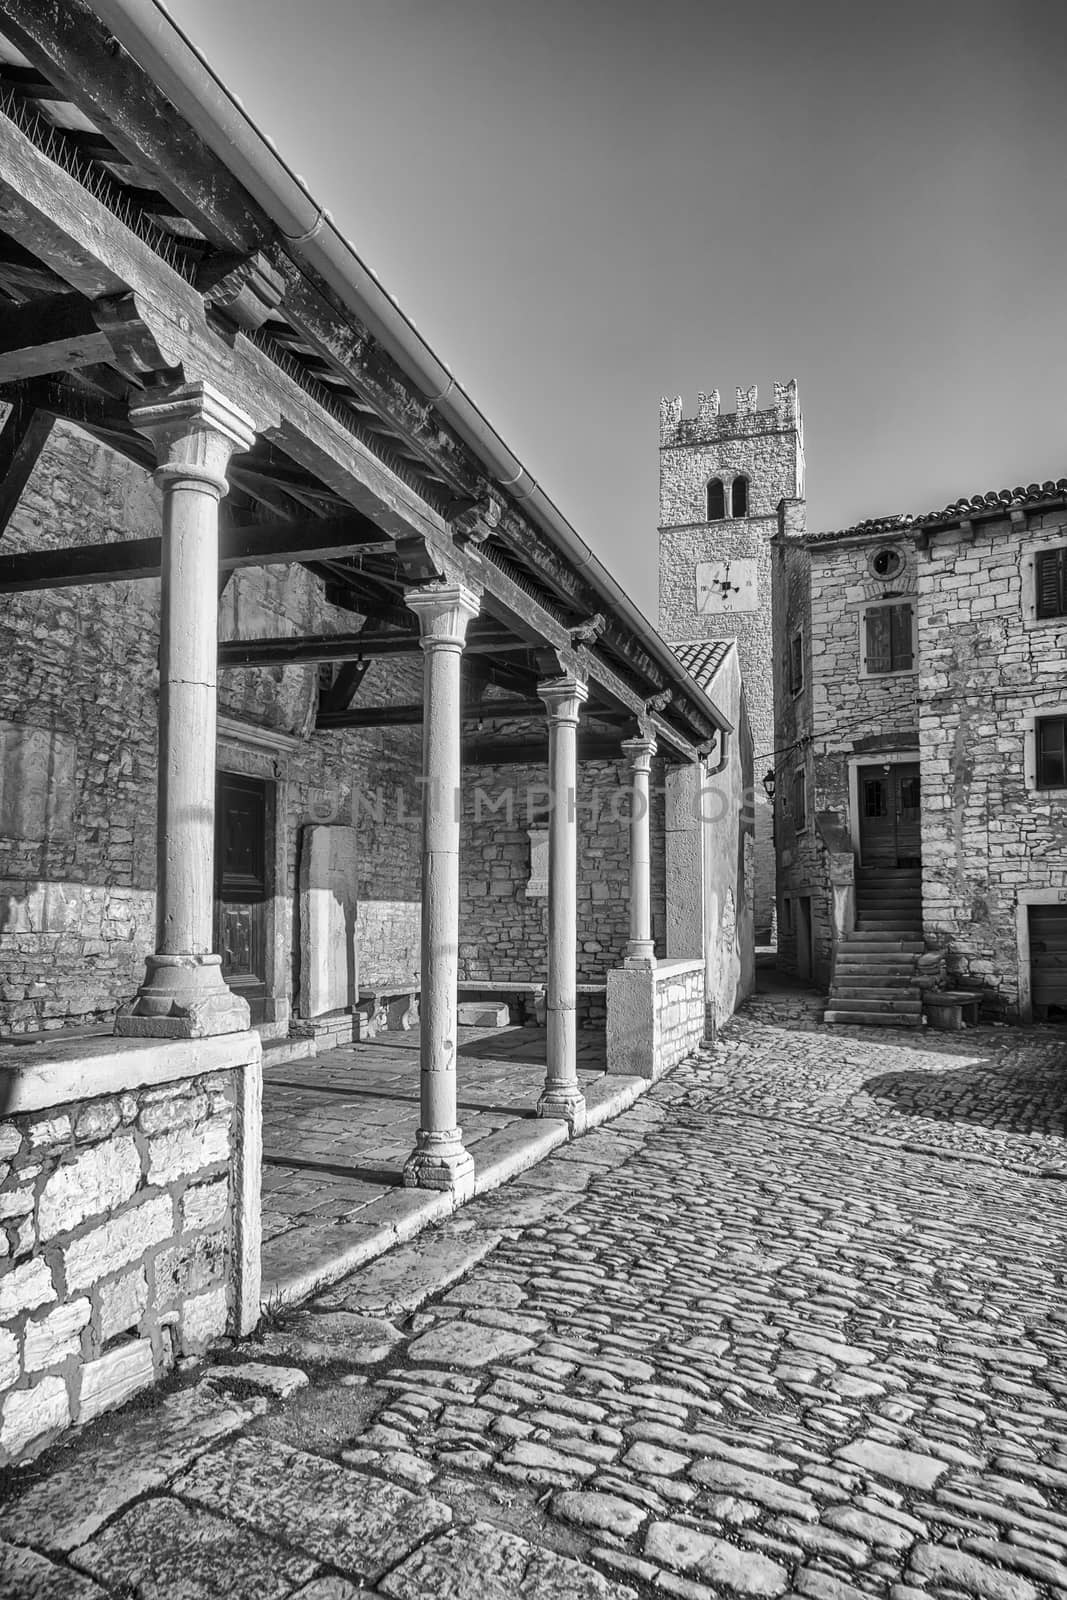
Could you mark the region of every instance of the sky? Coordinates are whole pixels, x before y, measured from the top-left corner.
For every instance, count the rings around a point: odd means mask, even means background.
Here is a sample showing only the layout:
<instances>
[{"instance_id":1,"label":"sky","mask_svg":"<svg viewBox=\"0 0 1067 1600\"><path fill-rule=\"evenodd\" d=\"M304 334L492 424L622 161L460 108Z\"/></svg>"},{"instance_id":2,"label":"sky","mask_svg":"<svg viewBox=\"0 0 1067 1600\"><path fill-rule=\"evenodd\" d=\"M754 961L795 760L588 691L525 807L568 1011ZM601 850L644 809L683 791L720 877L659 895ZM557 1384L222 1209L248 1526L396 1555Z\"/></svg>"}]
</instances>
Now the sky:
<instances>
[{"instance_id":1,"label":"sky","mask_svg":"<svg viewBox=\"0 0 1067 1600\"><path fill-rule=\"evenodd\" d=\"M656 617L658 399L680 393L691 416L700 390L718 389L732 411L736 386L758 383L763 406L776 379L797 378L805 428L809 528L822 531L893 512L932 510L966 494L1067 476L1066 97L1067 6L1045 0L758 1L672 0L212 0L167 0L170 9L518 456L642 609Z\"/></svg>"}]
</instances>

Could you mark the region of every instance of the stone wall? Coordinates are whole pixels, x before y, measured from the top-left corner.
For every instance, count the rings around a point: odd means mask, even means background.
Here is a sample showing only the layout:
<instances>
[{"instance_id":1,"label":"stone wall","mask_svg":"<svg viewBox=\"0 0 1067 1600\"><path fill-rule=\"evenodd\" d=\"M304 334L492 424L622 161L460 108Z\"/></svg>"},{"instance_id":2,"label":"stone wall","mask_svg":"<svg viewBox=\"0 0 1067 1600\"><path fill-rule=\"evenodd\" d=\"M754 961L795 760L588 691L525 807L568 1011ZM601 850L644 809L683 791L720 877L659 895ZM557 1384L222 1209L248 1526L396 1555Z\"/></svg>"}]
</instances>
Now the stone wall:
<instances>
[{"instance_id":1,"label":"stone wall","mask_svg":"<svg viewBox=\"0 0 1067 1600\"><path fill-rule=\"evenodd\" d=\"M924 929L928 944L944 953L951 983L975 990L1010 1017L1019 1015L1020 953L1016 915L1021 896L1044 892L1050 901L1067 886L1067 789L1037 791L1027 761L1027 720L1047 710L1067 715L1067 618L1038 622L1027 613L1028 568L1036 550L1067 544L1067 514L1060 508L1028 515L1023 526L1004 519L975 524L973 540L956 528L937 533L919 562L919 628L922 641L919 732L922 784Z\"/></svg>"},{"instance_id":2,"label":"stone wall","mask_svg":"<svg viewBox=\"0 0 1067 1600\"><path fill-rule=\"evenodd\" d=\"M191 1046L102 1041L87 1060L71 1054L42 1063L41 1047L0 1050L0 1098L7 1107L0 1128L0 1467L34 1454L70 1423L88 1422L167 1373L179 1357L198 1352L227 1329L246 1332L258 1313L258 1039L245 1035ZM78 1087L78 1099L61 1099L65 1083ZM251 1101L245 1074L256 1075Z\"/></svg>"},{"instance_id":3,"label":"stone wall","mask_svg":"<svg viewBox=\"0 0 1067 1600\"><path fill-rule=\"evenodd\" d=\"M657 970L654 998L658 1039L657 1059L660 1071L666 1071L695 1052L703 1041L705 1034L705 992L704 973L700 966L680 962L666 964Z\"/></svg>"},{"instance_id":4,"label":"stone wall","mask_svg":"<svg viewBox=\"0 0 1067 1600\"><path fill-rule=\"evenodd\" d=\"M471 765L463 775L463 822L461 840L460 979L533 980L544 976L547 959L547 894L527 895L531 864L530 827L543 826L548 809L547 766L540 764L493 768ZM629 783L625 763L586 760L579 764L578 813L578 981L603 981L606 971L623 958L629 934ZM657 954L665 951L664 812L662 762L655 761L651 780L650 827L652 846L652 922Z\"/></svg>"},{"instance_id":5,"label":"stone wall","mask_svg":"<svg viewBox=\"0 0 1067 1600\"><path fill-rule=\"evenodd\" d=\"M705 964L703 959L664 961L656 966L619 967L608 973L607 1004L607 1062L608 1072L656 1079L698 1048L705 1036Z\"/></svg>"},{"instance_id":6,"label":"stone wall","mask_svg":"<svg viewBox=\"0 0 1067 1600\"><path fill-rule=\"evenodd\" d=\"M0 629L0 1036L106 1022L138 986L154 940L158 580L137 580L7 597ZM284 1030L297 985L296 868L302 826L333 819L353 822L359 832L361 970L369 981L383 981L417 964L420 732L417 728L313 733L318 669L304 665L219 672L220 766L277 785L271 949L272 1007L268 1014ZM146 474L69 425L57 423L4 536L8 552L153 534L159 526L158 498ZM219 603L221 639L357 628L361 619L325 603L321 581L299 566L278 565L235 572ZM360 689L361 704L421 698L421 658L375 663Z\"/></svg>"},{"instance_id":7,"label":"stone wall","mask_svg":"<svg viewBox=\"0 0 1067 1600\"><path fill-rule=\"evenodd\" d=\"M0 803L0 1033L59 1027L71 1021L90 1022L112 1014L117 998L131 995L143 973L143 957L151 942L154 911L157 583L123 583L7 596L0 617L0 732L3 736L3 795L21 797L17 812L9 798ZM73 428L57 422L4 537L7 554L80 542L104 543L157 530L158 501L148 478Z\"/></svg>"},{"instance_id":8,"label":"stone wall","mask_svg":"<svg viewBox=\"0 0 1067 1600\"><path fill-rule=\"evenodd\" d=\"M795 383L776 386L774 407L758 411L756 389L737 390L737 412L720 414L718 393L702 397L697 417L683 419L681 400L663 402L661 415L659 631L674 644L697 639L735 638L738 642L755 757L755 917L758 933L765 937L773 925L775 869L771 811L759 781L775 747L774 724L771 540L778 531L780 502L796 502L801 520L804 483L803 436ZM728 513L730 482L738 474L748 478L748 515L708 523L705 486L712 477L724 478ZM722 572L726 593L711 596L698 590L698 568L708 564ZM755 586L744 594L730 586L739 566Z\"/></svg>"}]
</instances>

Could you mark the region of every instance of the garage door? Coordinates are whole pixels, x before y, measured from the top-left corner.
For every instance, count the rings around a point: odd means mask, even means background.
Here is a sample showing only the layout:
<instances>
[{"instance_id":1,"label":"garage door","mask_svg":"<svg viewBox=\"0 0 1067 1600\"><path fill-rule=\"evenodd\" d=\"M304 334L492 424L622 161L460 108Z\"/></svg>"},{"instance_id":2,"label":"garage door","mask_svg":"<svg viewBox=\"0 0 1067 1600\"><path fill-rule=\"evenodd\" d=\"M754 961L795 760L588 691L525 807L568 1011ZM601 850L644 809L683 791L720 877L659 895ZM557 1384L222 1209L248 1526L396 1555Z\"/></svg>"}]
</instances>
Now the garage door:
<instances>
[{"instance_id":1,"label":"garage door","mask_svg":"<svg viewBox=\"0 0 1067 1600\"><path fill-rule=\"evenodd\" d=\"M1038 906L1029 907L1029 925L1031 964L1031 984L1034 1020L1067 1020L1067 905Z\"/></svg>"}]
</instances>

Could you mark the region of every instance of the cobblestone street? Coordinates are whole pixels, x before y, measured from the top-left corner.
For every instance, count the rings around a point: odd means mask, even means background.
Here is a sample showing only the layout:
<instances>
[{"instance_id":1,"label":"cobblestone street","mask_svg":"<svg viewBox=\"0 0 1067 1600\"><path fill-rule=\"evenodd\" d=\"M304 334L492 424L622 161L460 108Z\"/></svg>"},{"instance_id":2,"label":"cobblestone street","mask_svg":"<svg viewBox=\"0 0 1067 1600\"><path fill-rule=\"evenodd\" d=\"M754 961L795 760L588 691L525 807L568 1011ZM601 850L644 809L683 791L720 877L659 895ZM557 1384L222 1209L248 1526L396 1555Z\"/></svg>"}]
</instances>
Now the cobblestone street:
<instances>
[{"instance_id":1,"label":"cobblestone street","mask_svg":"<svg viewBox=\"0 0 1067 1600\"><path fill-rule=\"evenodd\" d=\"M714 1046L667 1078L617 1122L563 1148L535 1169L329 1290L141 1411L106 1419L11 1483L0 1548L0 1592L14 1600L246 1597L613 1600L652 1595L707 1600L719 1595L1067 1600L1067 1030L983 1028L956 1035L822 1028L800 994L756 999Z\"/></svg>"}]
</instances>

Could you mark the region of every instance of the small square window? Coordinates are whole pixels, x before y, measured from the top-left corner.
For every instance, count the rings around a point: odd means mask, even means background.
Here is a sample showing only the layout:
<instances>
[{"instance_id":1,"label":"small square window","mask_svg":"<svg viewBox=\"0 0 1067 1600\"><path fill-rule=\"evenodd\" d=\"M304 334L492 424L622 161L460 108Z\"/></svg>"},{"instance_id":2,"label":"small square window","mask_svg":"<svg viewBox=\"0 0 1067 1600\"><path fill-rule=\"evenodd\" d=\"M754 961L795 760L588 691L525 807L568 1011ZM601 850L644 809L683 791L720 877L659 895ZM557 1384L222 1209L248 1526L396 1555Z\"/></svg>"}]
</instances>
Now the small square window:
<instances>
[{"instance_id":1,"label":"small square window","mask_svg":"<svg viewBox=\"0 0 1067 1600\"><path fill-rule=\"evenodd\" d=\"M1067 716L1055 716L1037 719L1035 726L1036 786L1040 789L1052 789L1067 788Z\"/></svg>"},{"instance_id":2,"label":"small square window","mask_svg":"<svg viewBox=\"0 0 1067 1600\"><path fill-rule=\"evenodd\" d=\"M1037 552L1035 557L1034 574L1034 585L1037 619L1043 619L1067 616L1067 546Z\"/></svg>"}]
</instances>

